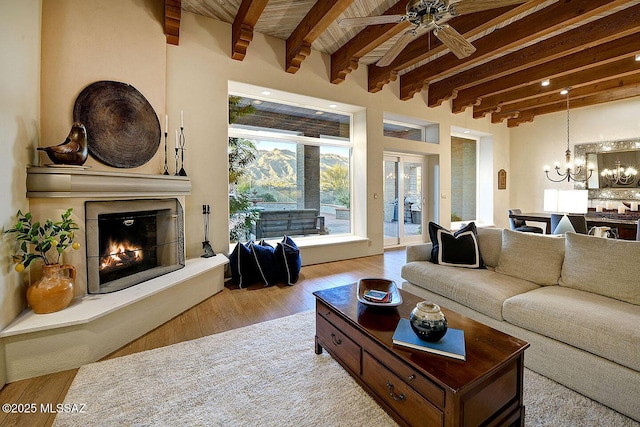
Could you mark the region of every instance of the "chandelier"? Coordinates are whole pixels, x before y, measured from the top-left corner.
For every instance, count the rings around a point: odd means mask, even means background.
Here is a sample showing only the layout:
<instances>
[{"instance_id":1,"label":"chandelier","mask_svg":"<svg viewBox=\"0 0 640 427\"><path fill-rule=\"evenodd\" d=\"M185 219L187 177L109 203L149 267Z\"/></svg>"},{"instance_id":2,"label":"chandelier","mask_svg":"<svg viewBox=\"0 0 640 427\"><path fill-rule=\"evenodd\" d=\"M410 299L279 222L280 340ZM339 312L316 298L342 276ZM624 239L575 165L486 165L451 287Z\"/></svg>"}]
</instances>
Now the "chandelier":
<instances>
[{"instance_id":1,"label":"chandelier","mask_svg":"<svg viewBox=\"0 0 640 427\"><path fill-rule=\"evenodd\" d=\"M632 167L628 167L625 169L621 164L620 160L616 160L614 169L604 169L601 174L601 175L606 183L611 185L615 184L622 185L628 185L632 184L635 180L637 173L636 169Z\"/></svg>"},{"instance_id":2,"label":"chandelier","mask_svg":"<svg viewBox=\"0 0 640 427\"><path fill-rule=\"evenodd\" d=\"M563 170L557 162L554 168L556 172L557 176L549 176L550 171L548 166L545 166L544 170L547 178L553 182L571 181L582 182L586 182L592 175L594 170L592 165L585 166L584 161L576 161L574 166L571 162L570 137L569 92L569 88L560 93L566 92L567 120L567 148L565 154L565 165ZM583 169L588 166L588 173L583 173Z\"/></svg>"}]
</instances>

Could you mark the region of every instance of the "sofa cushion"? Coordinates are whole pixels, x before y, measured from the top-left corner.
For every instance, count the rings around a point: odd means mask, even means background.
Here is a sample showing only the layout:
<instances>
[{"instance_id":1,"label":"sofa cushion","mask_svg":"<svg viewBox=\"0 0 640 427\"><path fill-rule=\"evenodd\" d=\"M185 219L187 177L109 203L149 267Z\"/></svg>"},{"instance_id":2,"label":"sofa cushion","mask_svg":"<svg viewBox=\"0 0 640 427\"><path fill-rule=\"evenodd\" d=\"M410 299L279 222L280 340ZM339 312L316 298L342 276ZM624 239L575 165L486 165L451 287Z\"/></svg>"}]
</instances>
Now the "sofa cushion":
<instances>
[{"instance_id":1,"label":"sofa cushion","mask_svg":"<svg viewBox=\"0 0 640 427\"><path fill-rule=\"evenodd\" d=\"M559 286L547 286L507 299L504 304L503 315L505 320L515 325L587 351L635 370L640 370L640 307L638 306L596 294Z\"/></svg>"},{"instance_id":2,"label":"sofa cushion","mask_svg":"<svg viewBox=\"0 0 640 427\"><path fill-rule=\"evenodd\" d=\"M453 300L495 319L502 320L502 305L507 298L540 287L530 282L500 274L493 271L452 267L434 264L427 261L414 261L403 266L401 276L406 280L416 285Z\"/></svg>"},{"instance_id":3,"label":"sofa cushion","mask_svg":"<svg viewBox=\"0 0 640 427\"><path fill-rule=\"evenodd\" d=\"M564 236L552 236L520 232L504 229L502 233L502 250L496 271L500 273L530 281L540 285L557 285L560 277L565 249Z\"/></svg>"},{"instance_id":4,"label":"sofa cushion","mask_svg":"<svg viewBox=\"0 0 640 427\"><path fill-rule=\"evenodd\" d=\"M565 258L559 283L560 285L606 296L634 304L640 305L640 250L640 243L635 241L628 241L587 236L573 233L566 233L566 243Z\"/></svg>"},{"instance_id":5,"label":"sofa cushion","mask_svg":"<svg viewBox=\"0 0 640 427\"><path fill-rule=\"evenodd\" d=\"M453 233L439 225L429 221L429 233L433 247L432 250L431 262L444 265L471 268L485 268L480 252L475 224L472 222Z\"/></svg>"},{"instance_id":6,"label":"sofa cushion","mask_svg":"<svg viewBox=\"0 0 640 427\"><path fill-rule=\"evenodd\" d=\"M478 242L482 258L486 266L491 267L495 267L498 265L502 244L502 229L498 228L491 228L479 227L477 230Z\"/></svg>"}]
</instances>

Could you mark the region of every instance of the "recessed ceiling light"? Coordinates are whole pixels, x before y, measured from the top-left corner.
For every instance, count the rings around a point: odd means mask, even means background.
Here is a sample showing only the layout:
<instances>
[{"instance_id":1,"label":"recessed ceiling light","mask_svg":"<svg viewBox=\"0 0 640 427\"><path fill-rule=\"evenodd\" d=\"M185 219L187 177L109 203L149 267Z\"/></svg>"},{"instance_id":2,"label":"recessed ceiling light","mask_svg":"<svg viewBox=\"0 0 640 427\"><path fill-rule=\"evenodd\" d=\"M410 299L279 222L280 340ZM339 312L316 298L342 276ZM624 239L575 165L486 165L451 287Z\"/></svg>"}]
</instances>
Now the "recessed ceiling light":
<instances>
[{"instance_id":1,"label":"recessed ceiling light","mask_svg":"<svg viewBox=\"0 0 640 427\"><path fill-rule=\"evenodd\" d=\"M463 132L464 134L468 134L472 132L469 130L464 130Z\"/></svg>"},{"instance_id":2,"label":"recessed ceiling light","mask_svg":"<svg viewBox=\"0 0 640 427\"><path fill-rule=\"evenodd\" d=\"M545 87L550 85L550 80L548 79L546 79L541 82L541 86Z\"/></svg>"},{"instance_id":3,"label":"recessed ceiling light","mask_svg":"<svg viewBox=\"0 0 640 427\"><path fill-rule=\"evenodd\" d=\"M318 115L322 115L325 113L322 111L316 111L315 114Z\"/></svg>"},{"instance_id":4,"label":"recessed ceiling light","mask_svg":"<svg viewBox=\"0 0 640 427\"><path fill-rule=\"evenodd\" d=\"M636 54L635 57L635 61L639 61L640 63L640 54Z\"/></svg>"},{"instance_id":5,"label":"recessed ceiling light","mask_svg":"<svg viewBox=\"0 0 640 427\"><path fill-rule=\"evenodd\" d=\"M255 105L259 105L263 102L259 100L258 100L254 100L252 103Z\"/></svg>"},{"instance_id":6,"label":"recessed ceiling light","mask_svg":"<svg viewBox=\"0 0 640 427\"><path fill-rule=\"evenodd\" d=\"M268 91L264 90L266 91L262 91L261 94L267 96L271 95L271 93L272 92Z\"/></svg>"},{"instance_id":7,"label":"recessed ceiling light","mask_svg":"<svg viewBox=\"0 0 640 427\"><path fill-rule=\"evenodd\" d=\"M567 89L562 89L560 92L561 95L565 95L568 94L569 90Z\"/></svg>"},{"instance_id":8,"label":"recessed ceiling light","mask_svg":"<svg viewBox=\"0 0 640 427\"><path fill-rule=\"evenodd\" d=\"M332 108L337 108L337 105L335 104L330 104L329 107Z\"/></svg>"}]
</instances>

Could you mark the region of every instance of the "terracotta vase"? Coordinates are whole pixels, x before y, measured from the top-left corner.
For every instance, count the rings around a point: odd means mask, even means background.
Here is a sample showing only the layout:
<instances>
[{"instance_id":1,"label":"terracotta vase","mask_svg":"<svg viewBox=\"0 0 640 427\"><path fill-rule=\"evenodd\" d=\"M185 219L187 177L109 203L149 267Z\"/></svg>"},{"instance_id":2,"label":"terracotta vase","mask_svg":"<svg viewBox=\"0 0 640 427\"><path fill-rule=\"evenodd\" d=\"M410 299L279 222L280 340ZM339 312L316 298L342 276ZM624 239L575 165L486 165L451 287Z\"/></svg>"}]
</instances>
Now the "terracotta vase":
<instances>
[{"instance_id":1,"label":"terracotta vase","mask_svg":"<svg viewBox=\"0 0 640 427\"><path fill-rule=\"evenodd\" d=\"M26 296L29 303L34 312L38 314L43 314L55 312L66 308L70 303L74 296L74 286L76 275L76 270L74 266L68 265L53 264L42 266L42 277L30 286L28 287ZM67 275L62 273L67 270Z\"/></svg>"}]
</instances>

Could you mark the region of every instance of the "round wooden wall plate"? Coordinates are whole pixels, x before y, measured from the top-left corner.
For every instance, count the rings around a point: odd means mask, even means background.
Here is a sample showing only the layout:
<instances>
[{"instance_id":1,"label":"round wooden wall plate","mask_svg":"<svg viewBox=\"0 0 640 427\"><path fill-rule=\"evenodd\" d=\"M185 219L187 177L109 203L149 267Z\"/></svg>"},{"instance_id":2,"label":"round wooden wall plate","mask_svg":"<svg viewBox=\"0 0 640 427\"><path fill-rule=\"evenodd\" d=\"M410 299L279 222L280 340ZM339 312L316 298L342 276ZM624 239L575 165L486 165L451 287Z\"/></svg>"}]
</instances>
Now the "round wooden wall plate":
<instances>
[{"instance_id":1,"label":"round wooden wall plate","mask_svg":"<svg viewBox=\"0 0 640 427\"><path fill-rule=\"evenodd\" d=\"M161 139L161 133L160 124L153 108L147 100L139 91L129 84L113 81L98 81L84 88L76 99L73 112L73 120L84 124L87 131L88 149L91 155L100 161L110 166L121 168L131 168L140 166L148 162L157 152Z\"/></svg>"}]
</instances>

